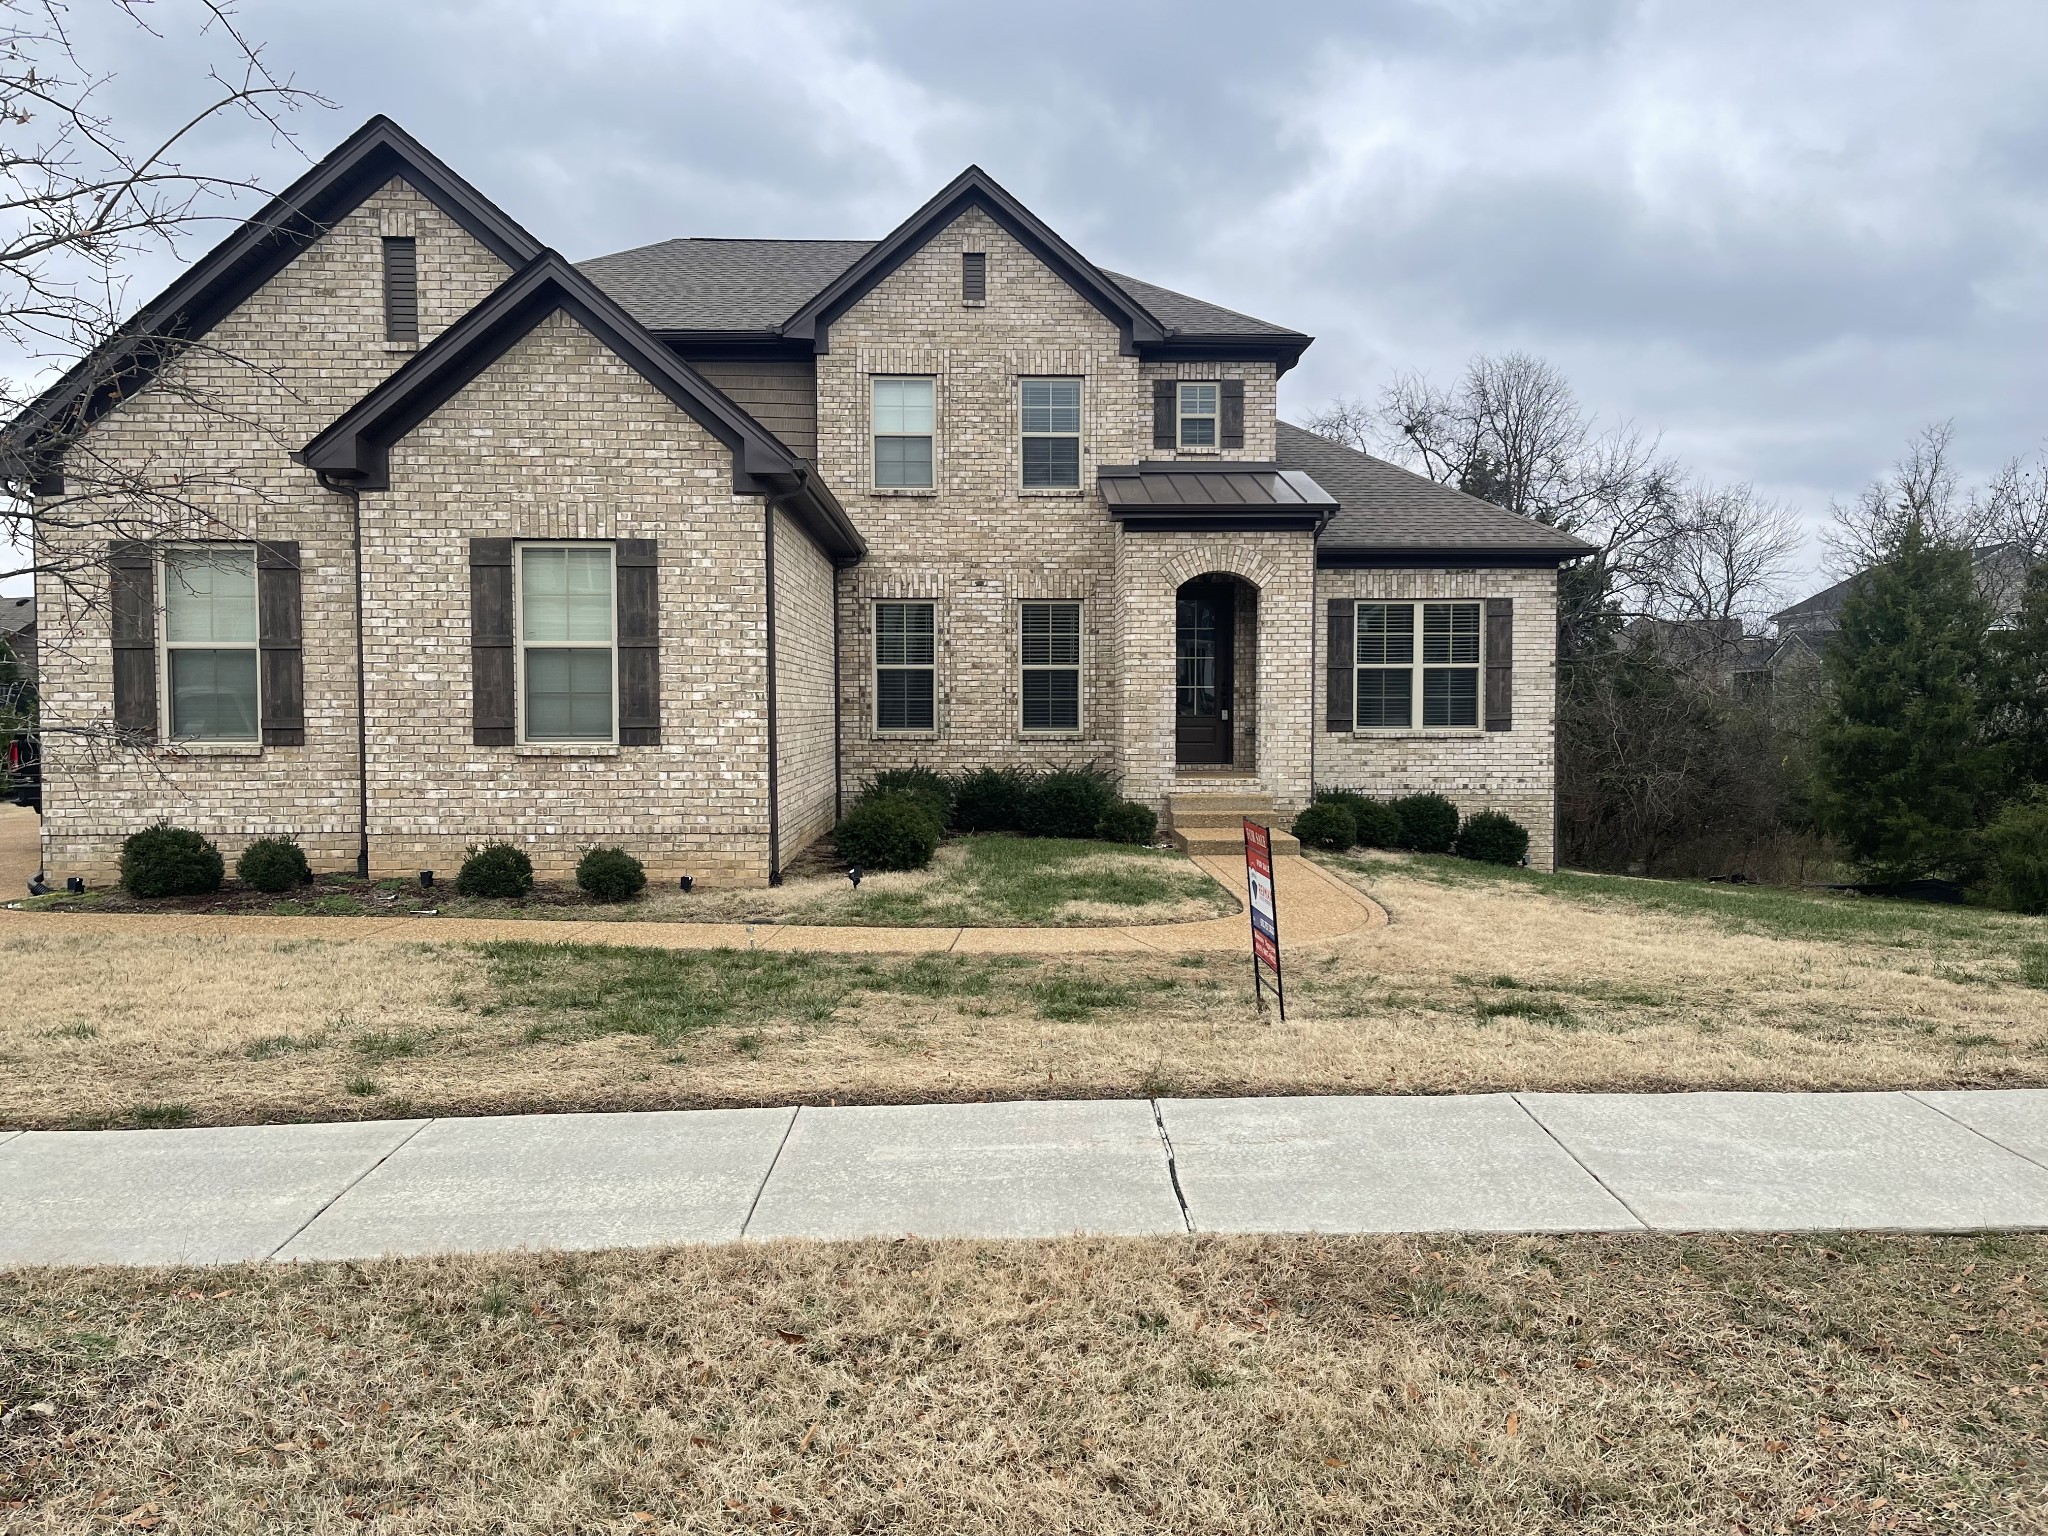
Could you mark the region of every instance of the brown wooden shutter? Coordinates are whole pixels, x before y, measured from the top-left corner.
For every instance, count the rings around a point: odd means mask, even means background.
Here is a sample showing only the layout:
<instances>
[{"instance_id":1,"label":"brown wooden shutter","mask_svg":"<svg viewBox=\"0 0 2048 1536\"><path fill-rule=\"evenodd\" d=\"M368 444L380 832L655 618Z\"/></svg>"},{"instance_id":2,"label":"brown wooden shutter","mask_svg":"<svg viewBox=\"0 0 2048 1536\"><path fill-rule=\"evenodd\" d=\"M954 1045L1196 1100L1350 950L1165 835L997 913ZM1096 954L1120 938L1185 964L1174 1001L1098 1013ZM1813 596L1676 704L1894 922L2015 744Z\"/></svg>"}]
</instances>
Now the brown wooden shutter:
<instances>
[{"instance_id":1,"label":"brown wooden shutter","mask_svg":"<svg viewBox=\"0 0 2048 1536\"><path fill-rule=\"evenodd\" d=\"M620 539L614 547L617 584L617 643L620 711L619 739L622 746L660 745L659 605L656 541L649 539Z\"/></svg>"},{"instance_id":2,"label":"brown wooden shutter","mask_svg":"<svg viewBox=\"0 0 2048 1536\"><path fill-rule=\"evenodd\" d=\"M963 252L962 257L962 296L964 302L979 303L986 301L986 252Z\"/></svg>"},{"instance_id":3,"label":"brown wooden shutter","mask_svg":"<svg viewBox=\"0 0 2048 1536\"><path fill-rule=\"evenodd\" d=\"M387 340L397 342L418 342L419 336L417 259L416 242L413 237L387 237L383 239L385 316Z\"/></svg>"},{"instance_id":4,"label":"brown wooden shutter","mask_svg":"<svg viewBox=\"0 0 2048 1536\"><path fill-rule=\"evenodd\" d=\"M1353 729L1355 685L1355 601L1351 599L1330 599L1327 606L1326 696L1326 731L1334 733L1350 733Z\"/></svg>"},{"instance_id":5,"label":"brown wooden shutter","mask_svg":"<svg viewBox=\"0 0 2048 1536\"><path fill-rule=\"evenodd\" d=\"M158 739L158 703L155 584L155 556L149 544L121 541L109 546L114 722L117 730L139 740L153 742Z\"/></svg>"},{"instance_id":6,"label":"brown wooden shutter","mask_svg":"<svg viewBox=\"0 0 2048 1536\"><path fill-rule=\"evenodd\" d=\"M1488 731L1507 731L1512 729L1513 637L1513 603L1511 599L1489 598L1485 603L1484 728Z\"/></svg>"},{"instance_id":7,"label":"brown wooden shutter","mask_svg":"<svg viewBox=\"0 0 2048 1536\"><path fill-rule=\"evenodd\" d=\"M1240 379L1224 379L1219 384L1219 446L1224 449L1243 449L1245 434L1245 413L1244 382Z\"/></svg>"},{"instance_id":8,"label":"brown wooden shutter","mask_svg":"<svg viewBox=\"0 0 2048 1536\"><path fill-rule=\"evenodd\" d=\"M470 540L473 720L473 744L481 746L510 746L516 743L516 678L514 624L514 541L503 538L474 538Z\"/></svg>"},{"instance_id":9,"label":"brown wooden shutter","mask_svg":"<svg viewBox=\"0 0 2048 1536\"><path fill-rule=\"evenodd\" d=\"M1171 450L1177 446L1177 384L1174 380L1160 379L1153 383L1153 448Z\"/></svg>"},{"instance_id":10,"label":"brown wooden shutter","mask_svg":"<svg viewBox=\"0 0 2048 1536\"><path fill-rule=\"evenodd\" d=\"M257 544L261 722L261 738L264 746L302 746L306 743L303 685L302 598L300 547L296 542L266 542Z\"/></svg>"}]
</instances>

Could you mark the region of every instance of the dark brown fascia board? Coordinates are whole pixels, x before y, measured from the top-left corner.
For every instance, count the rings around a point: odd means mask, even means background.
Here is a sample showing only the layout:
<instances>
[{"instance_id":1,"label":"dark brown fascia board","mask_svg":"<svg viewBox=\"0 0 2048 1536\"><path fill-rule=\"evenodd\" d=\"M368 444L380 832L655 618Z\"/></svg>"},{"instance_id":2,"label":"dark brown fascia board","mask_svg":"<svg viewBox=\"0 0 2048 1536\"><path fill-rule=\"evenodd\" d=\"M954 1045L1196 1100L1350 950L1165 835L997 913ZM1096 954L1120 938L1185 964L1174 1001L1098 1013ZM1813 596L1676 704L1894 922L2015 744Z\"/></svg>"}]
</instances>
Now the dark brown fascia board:
<instances>
[{"instance_id":1,"label":"dark brown fascia board","mask_svg":"<svg viewBox=\"0 0 2048 1536\"><path fill-rule=\"evenodd\" d=\"M195 264L19 414L0 436L0 464L12 472L33 464L36 442L61 424L71 433L85 429L116 401L140 389L184 341L204 334L318 237L392 177L400 175L514 271L542 252L542 244L387 116L378 115L366 123Z\"/></svg>"},{"instance_id":2,"label":"dark brown fascia board","mask_svg":"<svg viewBox=\"0 0 2048 1536\"><path fill-rule=\"evenodd\" d=\"M1265 505L1254 507L1109 508L1110 516L1130 532L1319 532L1332 514L1329 510L1290 506L1282 508Z\"/></svg>"},{"instance_id":3,"label":"dark brown fascia board","mask_svg":"<svg viewBox=\"0 0 2048 1536\"><path fill-rule=\"evenodd\" d=\"M1176 333L1158 342L1140 344L1137 351L1141 359L1148 361L1192 362L1261 361L1274 363L1277 378L1294 367L1315 338L1302 333L1287 332L1261 336L1232 335L1210 336L1191 333Z\"/></svg>"},{"instance_id":4,"label":"dark brown fascia board","mask_svg":"<svg viewBox=\"0 0 2048 1536\"><path fill-rule=\"evenodd\" d=\"M650 333L555 251L542 252L310 442L298 456L307 467L360 491L389 489L389 448L557 310L567 312L731 451L734 493L782 498L834 558L857 558L866 551L864 542L834 497L797 455Z\"/></svg>"},{"instance_id":5,"label":"dark brown fascia board","mask_svg":"<svg viewBox=\"0 0 2048 1536\"><path fill-rule=\"evenodd\" d=\"M1453 568L1457 569L1558 566L1593 553L1588 547L1579 549L1511 548L1481 546L1401 547L1331 547L1318 544L1316 559L1318 568Z\"/></svg>"},{"instance_id":6,"label":"dark brown fascia board","mask_svg":"<svg viewBox=\"0 0 2048 1536\"><path fill-rule=\"evenodd\" d=\"M815 353L810 341L786 337L777 332L750 330L715 331L709 330L657 330L651 332L657 339L687 359L748 361L769 360L809 360Z\"/></svg>"},{"instance_id":7,"label":"dark brown fascia board","mask_svg":"<svg viewBox=\"0 0 2048 1536\"><path fill-rule=\"evenodd\" d=\"M1282 472L1279 463L1271 461L1226 460L1216 457L1182 461L1142 461L1133 465L1105 465L1098 468L1098 477L1131 478L1146 475L1179 474L1275 473Z\"/></svg>"},{"instance_id":8,"label":"dark brown fascia board","mask_svg":"<svg viewBox=\"0 0 2048 1536\"><path fill-rule=\"evenodd\" d=\"M815 352L828 352L830 324L970 206L980 208L1120 328L1122 354L1137 355L1141 347L1167 340L1167 331L1155 317L977 166L969 167L791 316L780 329L784 335L810 341Z\"/></svg>"}]
</instances>

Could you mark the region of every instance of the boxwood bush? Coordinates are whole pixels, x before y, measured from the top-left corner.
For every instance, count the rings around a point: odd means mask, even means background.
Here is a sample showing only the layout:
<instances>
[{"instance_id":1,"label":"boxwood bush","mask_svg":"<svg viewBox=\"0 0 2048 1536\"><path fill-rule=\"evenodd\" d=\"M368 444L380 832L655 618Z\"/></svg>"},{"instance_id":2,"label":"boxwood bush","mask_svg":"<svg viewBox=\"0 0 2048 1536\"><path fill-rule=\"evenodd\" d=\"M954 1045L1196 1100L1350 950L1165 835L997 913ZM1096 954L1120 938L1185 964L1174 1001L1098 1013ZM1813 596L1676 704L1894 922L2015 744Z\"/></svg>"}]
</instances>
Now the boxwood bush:
<instances>
[{"instance_id":1,"label":"boxwood bush","mask_svg":"<svg viewBox=\"0 0 2048 1536\"><path fill-rule=\"evenodd\" d=\"M647 883L643 864L637 858L616 847L593 847L582 856L575 871L577 885L595 900L604 903L624 902L641 895Z\"/></svg>"},{"instance_id":2,"label":"boxwood bush","mask_svg":"<svg viewBox=\"0 0 2048 1536\"><path fill-rule=\"evenodd\" d=\"M1149 806L1133 801L1123 801L1111 806L1103 815L1097 826L1096 835L1104 841L1135 845L1149 845L1156 839L1158 820L1157 813Z\"/></svg>"},{"instance_id":3,"label":"boxwood bush","mask_svg":"<svg viewBox=\"0 0 2048 1536\"><path fill-rule=\"evenodd\" d=\"M1400 819L1390 804L1351 790L1336 789L1317 792L1316 800L1339 803L1350 811L1356 824L1356 845L1369 848L1397 848L1403 845Z\"/></svg>"},{"instance_id":4,"label":"boxwood bush","mask_svg":"<svg viewBox=\"0 0 2048 1536\"><path fill-rule=\"evenodd\" d=\"M955 787L947 777L929 768L915 766L908 768L882 770L862 790L861 799L892 795L907 795L926 805L933 819L943 829L950 823L955 796Z\"/></svg>"},{"instance_id":5,"label":"boxwood bush","mask_svg":"<svg viewBox=\"0 0 2048 1536\"><path fill-rule=\"evenodd\" d=\"M499 899L523 897L531 891L534 881L531 859L523 850L507 842L492 842L470 848L456 879L456 891L465 897Z\"/></svg>"},{"instance_id":6,"label":"boxwood bush","mask_svg":"<svg viewBox=\"0 0 2048 1536\"><path fill-rule=\"evenodd\" d=\"M1031 837L1093 838L1105 815L1121 801L1114 777L1093 763L1081 767L1056 770L1042 774L1030 784L1021 809L1020 830Z\"/></svg>"},{"instance_id":7,"label":"boxwood bush","mask_svg":"<svg viewBox=\"0 0 2048 1536\"><path fill-rule=\"evenodd\" d=\"M1305 846L1334 851L1350 848L1356 839L1356 821L1349 807L1333 799L1316 800L1295 818L1292 829L1294 836Z\"/></svg>"},{"instance_id":8,"label":"boxwood bush","mask_svg":"<svg viewBox=\"0 0 2048 1536\"><path fill-rule=\"evenodd\" d=\"M1449 851L1455 842L1459 825L1459 813L1453 803L1439 794L1427 793L1401 797L1392 802L1392 809L1400 823L1400 846L1417 852L1440 853Z\"/></svg>"},{"instance_id":9,"label":"boxwood bush","mask_svg":"<svg viewBox=\"0 0 2048 1536\"><path fill-rule=\"evenodd\" d=\"M264 837L251 842L238 857L235 867L236 876L242 883L260 891L278 893L312 881L312 875L303 851L294 839L283 837Z\"/></svg>"},{"instance_id":10,"label":"boxwood bush","mask_svg":"<svg viewBox=\"0 0 2048 1536\"><path fill-rule=\"evenodd\" d=\"M220 890L226 866L217 846L196 832L160 821L132 835L124 841L120 862L119 883L132 895L148 898L209 894Z\"/></svg>"},{"instance_id":11,"label":"boxwood bush","mask_svg":"<svg viewBox=\"0 0 2048 1536\"><path fill-rule=\"evenodd\" d=\"M1032 776L1023 769L1012 767L984 767L962 775L954 784L951 826L961 833L1014 832L1021 828L1026 797L1032 787Z\"/></svg>"},{"instance_id":12,"label":"boxwood bush","mask_svg":"<svg viewBox=\"0 0 2048 1536\"><path fill-rule=\"evenodd\" d=\"M1530 834L1521 824L1501 812L1486 810L1467 818L1457 832L1452 851L1462 858L1501 865L1519 865L1527 855Z\"/></svg>"},{"instance_id":13,"label":"boxwood bush","mask_svg":"<svg viewBox=\"0 0 2048 1536\"><path fill-rule=\"evenodd\" d=\"M868 793L851 808L835 829L835 844L841 859L850 866L879 871L922 869L930 863L942 835L942 824L932 813L928 800L909 793Z\"/></svg>"}]
</instances>

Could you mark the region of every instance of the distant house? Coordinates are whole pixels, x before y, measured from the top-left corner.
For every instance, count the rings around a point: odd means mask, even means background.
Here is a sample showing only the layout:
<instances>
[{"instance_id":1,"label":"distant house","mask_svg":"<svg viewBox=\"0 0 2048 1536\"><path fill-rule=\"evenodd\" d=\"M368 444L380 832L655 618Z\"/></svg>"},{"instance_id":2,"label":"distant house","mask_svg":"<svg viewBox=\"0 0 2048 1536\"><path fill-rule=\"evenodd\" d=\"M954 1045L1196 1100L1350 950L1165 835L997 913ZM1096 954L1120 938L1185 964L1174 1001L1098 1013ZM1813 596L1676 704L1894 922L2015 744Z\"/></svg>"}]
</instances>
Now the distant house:
<instances>
[{"instance_id":1,"label":"distant house","mask_svg":"<svg viewBox=\"0 0 2048 1536\"><path fill-rule=\"evenodd\" d=\"M1860 575L1845 578L1771 616L1779 637L1768 664L1772 673L1819 663L1828 641L1839 629L1841 610ZM2030 562L2024 547L2017 542L1978 547L1972 554L1978 592L1992 605L1995 624L2010 623L2016 617L2024 591Z\"/></svg>"},{"instance_id":2,"label":"distant house","mask_svg":"<svg viewBox=\"0 0 2048 1536\"><path fill-rule=\"evenodd\" d=\"M25 682L32 687L36 679L37 661L36 600L30 595L0 598L0 647L13 661Z\"/></svg>"}]
</instances>

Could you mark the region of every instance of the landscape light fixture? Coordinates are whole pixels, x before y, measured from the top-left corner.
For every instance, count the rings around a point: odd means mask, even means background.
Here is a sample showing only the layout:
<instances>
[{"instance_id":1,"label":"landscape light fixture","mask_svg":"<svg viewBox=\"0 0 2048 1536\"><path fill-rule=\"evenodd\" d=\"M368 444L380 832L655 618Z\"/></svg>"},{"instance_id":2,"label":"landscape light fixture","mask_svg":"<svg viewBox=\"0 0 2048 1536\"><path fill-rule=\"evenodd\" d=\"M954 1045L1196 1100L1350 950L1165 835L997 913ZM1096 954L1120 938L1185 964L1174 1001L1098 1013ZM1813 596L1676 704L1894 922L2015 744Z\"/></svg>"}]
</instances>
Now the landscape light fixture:
<instances>
[{"instance_id":1,"label":"landscape light fixture","mask_svg":"<svg viewBox=\"0 0 2048 1536\"><path fill-rule=\"evenodd\" d=\"M694 882L692 875L682 873L679 877L679 889L686 894L692 890Z\"/></svg>"},{"instance_id":2,"label":"landscape light fixture","mask_svg":"<svg viewBox=\"0 0 2048 1536\"><path fill-rule=\"evenodd\" d=\"M434 884L434 872L430 869L424 869L418 872L418 881L421 889L431 889Z\"/></svg>"},{"instance_id":3,"label":"landscape light fixture","mask_svg":"<svg viewBox=\"0 0 2048 1536\"><path fill-rule=\"evenodd\" d=\"M66 889L69 894L83 894L86 888L83 878L75 875L66 878Z\"/></svg>"},{"instance_id":4,"label":"landscape light fixture","mask_svg":"<svg viewBox=\"0 0 2048 1536\"><path fill-rule=\"evenodd\" d=\"M861 882L863 871L857 864L848 868L848 877L853 887L857 889Z\"/></svg>"}]
</instances>

